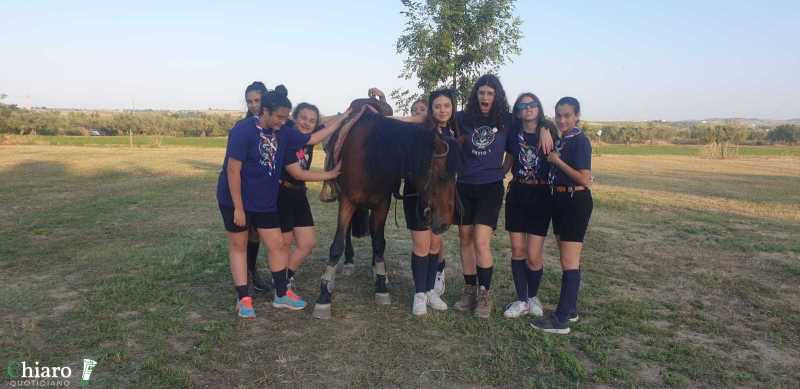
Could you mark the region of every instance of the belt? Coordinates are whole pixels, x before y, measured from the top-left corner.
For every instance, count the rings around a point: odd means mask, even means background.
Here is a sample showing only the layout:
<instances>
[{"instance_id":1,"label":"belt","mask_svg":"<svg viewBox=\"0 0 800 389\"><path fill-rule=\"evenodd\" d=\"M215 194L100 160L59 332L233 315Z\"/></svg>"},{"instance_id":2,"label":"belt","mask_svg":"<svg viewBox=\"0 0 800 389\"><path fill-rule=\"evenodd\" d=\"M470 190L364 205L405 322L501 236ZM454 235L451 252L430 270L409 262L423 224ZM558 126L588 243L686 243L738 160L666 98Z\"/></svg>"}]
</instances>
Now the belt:
<instances>
[{"instance_id":1,"label":"belt","mask_svg":"<svg viewBox=\"0 0 800 389\"><path fill-rule=\"evenodd\" d=\"M553 192L560 193L567 193L565 192L571 193L590 190L588 189L590 188L583 186L553 186L552 188Z\"/></svg>"},{"instance_id":2,"label":"belt","mask_svg":"<svg viewBox=\"0 0 800 389\"><path fill-rule=\"evenodd\" d=\"M279 184L283 187L288 189L297 190L301 190L305 191L306 189L307 188L303 185L294 184L285 180L279 180Z\"/></svg>"},{"instance_id":3,"label":"belt","mask_svg":"<svg viewBox=\"0 0 800 389\"><path fill-rule=\"evenodd\" d=\"M549 185L549 182L546 180L532 179L534 180L525 180L517 179L515 178L512 182L525 185L535 185L539 186L540 185L544 186L545 185Z\"/></svg>"}]
</instances>

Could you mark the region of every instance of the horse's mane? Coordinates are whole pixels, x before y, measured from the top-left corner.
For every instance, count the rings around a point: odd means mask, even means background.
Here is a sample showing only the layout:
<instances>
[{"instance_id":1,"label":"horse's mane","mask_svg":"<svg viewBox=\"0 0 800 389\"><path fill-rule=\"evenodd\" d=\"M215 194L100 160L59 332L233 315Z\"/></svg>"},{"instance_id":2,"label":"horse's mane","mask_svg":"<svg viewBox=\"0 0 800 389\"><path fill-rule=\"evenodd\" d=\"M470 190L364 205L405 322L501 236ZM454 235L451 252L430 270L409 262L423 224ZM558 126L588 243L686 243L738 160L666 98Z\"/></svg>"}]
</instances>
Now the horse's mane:
<instances>
[{"instance_id":1,"label":"horse's mane","mask_svg":"<svg viewBox=\"0 0 800 389\"><path fill-rule=\"evenodd\" d=\"M394 180L417 177L426 174L430 168L434 149L433 140L435 135L433 131L421 125L403 122L370 112L364 114L361 119L362 125L369 126L370 130L366 138L366 168L369 175L373 177L384 177Z\"/></svg>"}]
</instances>

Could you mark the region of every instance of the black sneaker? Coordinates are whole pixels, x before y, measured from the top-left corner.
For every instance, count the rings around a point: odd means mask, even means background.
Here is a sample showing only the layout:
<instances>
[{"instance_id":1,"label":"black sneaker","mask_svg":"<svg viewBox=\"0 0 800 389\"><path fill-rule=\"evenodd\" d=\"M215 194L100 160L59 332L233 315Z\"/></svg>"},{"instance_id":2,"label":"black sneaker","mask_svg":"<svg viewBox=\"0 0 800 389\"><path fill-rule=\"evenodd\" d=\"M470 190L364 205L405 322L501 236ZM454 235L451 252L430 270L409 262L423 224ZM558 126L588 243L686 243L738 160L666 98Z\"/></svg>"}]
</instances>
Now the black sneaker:
<instances>
[{"instance_id":1,"label":"black sneaker","mask_svg":"<svg viewBox=\"0 0 800 389\"><path fill-rule=\"evenodd\" d=\"M578 316L577 312L574 312L569 314L568 319L569 322L574 323L578 322L579 318L579 314Z\"/></svg>"},{"instance_id":2,"label":"black sneaker","mask_svg":"<svg viewBox=\"0 0 800 389\"><path fill-rule=\"evenodd\" d=\"M250 273L252 283L255 290L259 292L264 292L269 293L272 289L271 283L265 282L257 271Z\"/></svg>"},{"instance_id":3,"label":"black sneaker","mask_svg":"<svg viewBox=\"0 0 800 389\"><path fill-rule=\"evenodd\" d=\"M530 322L531 327L542 331L546 333L561 334L570 334L569 321L561 322L556 318L555 314L551 313L550 314L538 319L534 319L534 320Z\"/></svg>"}]
</instances>

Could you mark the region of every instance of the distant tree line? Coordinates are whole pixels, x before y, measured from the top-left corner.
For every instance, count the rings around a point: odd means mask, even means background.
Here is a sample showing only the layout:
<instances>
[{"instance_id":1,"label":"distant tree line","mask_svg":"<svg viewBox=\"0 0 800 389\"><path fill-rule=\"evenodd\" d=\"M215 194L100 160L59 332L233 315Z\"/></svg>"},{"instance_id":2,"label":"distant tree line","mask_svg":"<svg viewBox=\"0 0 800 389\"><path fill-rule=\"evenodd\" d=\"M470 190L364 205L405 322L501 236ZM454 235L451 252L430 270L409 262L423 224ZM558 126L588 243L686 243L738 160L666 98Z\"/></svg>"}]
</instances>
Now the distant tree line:
<instances>
[{"instance_id":1,"label":"distant tree line","mask_svg":"<svg viewBox=\"0 0 800 389\"><path fill-rule=\"evenodd\" d=\"M55 110L37 110L22 109L12 105L0 104L0 133L26 135L89 135L91 130L96 130L104 135L128 135L129 131L136 135L181 136L226 136L229 130L241 116L221 113L145 111L125 112L66 112Z\"/></svg>"},{"instance_id":2,"label":"distant tree line","mask_svg":"<svg viewBox=\"0 0 800 389\"><path fill-rule=\"evenodd\" d=\"M129 130L135 135L178 136L226 136L229 130L242 116L237 114L221 113L145 111L123 112L100 112L78 111L67 112L49 109L24 109L0 102L0 134L39 135L89 135L90 130L96 130L105 135L127 135ZM746 144L800 144L800 125L784 124L773 127L764 126L748 127L732 124L715 124L668 122L655 122L583 123L585 132L595 141L616 144L647 144L664 143L687 144L727 144L731 145Z\"/></svg>"},{"instance_id":3,"label":"distant tree line","mask_svg":"<svg viewBox=\"0 0 800 389\"><path fill-rule=\"evenodd\" d=\"M753 145L772 144L795 144L800 143L800 126L791 124L785 124L774 127L763 126L755 127L748 127L730 124L709 124L697 123L687 124L664 122L632 122L611 124L591 123L584 124L585 131L594 140L600 140L607 143L622 144L647 144L664 143L687 144L749 144Z\"/></svg>"}]
</instances>

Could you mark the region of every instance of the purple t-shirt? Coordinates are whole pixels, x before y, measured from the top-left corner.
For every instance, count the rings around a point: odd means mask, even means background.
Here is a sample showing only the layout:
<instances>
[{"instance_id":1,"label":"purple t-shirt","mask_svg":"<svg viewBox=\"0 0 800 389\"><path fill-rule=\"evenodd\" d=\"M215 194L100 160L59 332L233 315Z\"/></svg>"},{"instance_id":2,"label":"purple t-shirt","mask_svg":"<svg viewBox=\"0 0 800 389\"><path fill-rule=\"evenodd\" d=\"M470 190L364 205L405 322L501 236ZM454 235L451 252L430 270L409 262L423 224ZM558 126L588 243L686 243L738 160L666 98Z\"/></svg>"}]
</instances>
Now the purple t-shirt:
<instances>
[{"instance_id":1,"label":"purple t-shirt","mask_svg":"<svg viewBox=\"0 0 800 389\"><path fill-rule=\"evenodd\" d=\"M591 170L591 156L592 148L589 140L579 127L570 130L562 136L562 138L557 140L555 144L556 150L560 152L560 158L567 164L576 170ZM575 182L559 168L553 166L550 172L550 181L552 185L561 186L576 186Z\"/></svg>"},{"instance_id":2,"label":"purple t-shirt","mask_svg":"<svg viewBox=\"0 0 800 389\"><path fill-rule=\"evenodd\" d=\"M515 179L527 181L535 180L542 181L548 181L550 166L547 161L546 156L542 154L538 147L539 137L538 131L531 133L527 133L520 129L516 129L508 138L508 152L514 157L513 161L512 174Z\"/></svg>"},{"instance_id":3,"label":"purple t-shirt","mask_svg":"<svg viewBox=\"0 0 800 389\"><path fill-rule=\"evenodd\" d=\"M220 205L230 208L234 207L228 184L227 173L228 158L232 158L242 162L241 178L242 182L241 192L245 211L254 212L277 212L278 181L282 173L288 151L297 149L307 143L310 136L299 132L295 128L285 125L279 130L263 129L258 126L258 119L254 118L240 120L232 129L229 134L225 158L218 182L217 189L217 198Z\"/></svg>"},{"instance_id":4,"label":"purple t-shirt","mask_svg":"<svg viewBox=\"0 0 800 389\"><path fill-rule=\"evenodd\" d=\"M503 114L503 131L499 129L498 123L490 123L488 118L480 117L470 120L462 110L455 114L459 127L465 137L464 146L464 167L458 178L458 182L470 184L484 184L502 181L504 177L503 160L507 145L507 137L511 130L511 113Z\"/></svg>"}]
</instances>

